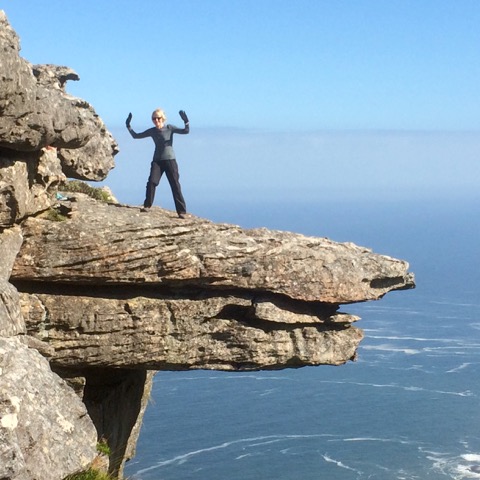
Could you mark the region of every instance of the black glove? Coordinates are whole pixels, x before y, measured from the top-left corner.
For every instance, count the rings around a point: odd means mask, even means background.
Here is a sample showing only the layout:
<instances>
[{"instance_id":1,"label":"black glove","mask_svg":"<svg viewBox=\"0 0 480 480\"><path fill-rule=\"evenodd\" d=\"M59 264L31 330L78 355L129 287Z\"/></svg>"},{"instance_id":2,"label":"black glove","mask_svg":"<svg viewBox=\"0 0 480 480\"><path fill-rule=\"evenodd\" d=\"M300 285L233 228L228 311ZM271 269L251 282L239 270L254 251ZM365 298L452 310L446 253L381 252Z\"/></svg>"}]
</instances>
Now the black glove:
<instances>
[{"instance_id":1,"label":"black glove","mask_svg":"<svg viewBox=\"0 0 480 480\"><path fill-rule=\"evenodd\" d=\"M130 128L130 123L132 119L132 113L129 113L129 114L126 120L126 127L129 128Z\"/></svg>"},{"instance_id":2,"label":"black glove","mask_svg":"<svg viewBox=\"0 0 480 480\"><path fill-rule=\"evenodd\" d=\"M180 116L184 122L184 123L188 123L189 121L189 120L185 112L186 111L180 110L179 113Z\"/></svg>"}]
</instances>

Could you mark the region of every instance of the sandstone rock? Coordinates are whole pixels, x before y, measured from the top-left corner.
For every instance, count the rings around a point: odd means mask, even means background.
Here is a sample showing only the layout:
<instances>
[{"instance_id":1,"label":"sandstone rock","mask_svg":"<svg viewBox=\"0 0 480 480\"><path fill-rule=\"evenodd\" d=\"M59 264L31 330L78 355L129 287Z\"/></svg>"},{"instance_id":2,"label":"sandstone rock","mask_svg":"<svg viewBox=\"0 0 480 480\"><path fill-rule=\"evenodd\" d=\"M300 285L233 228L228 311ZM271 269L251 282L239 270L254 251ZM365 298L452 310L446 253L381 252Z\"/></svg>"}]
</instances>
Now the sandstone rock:
<instances>
[{"instance_id":1,"label":"sandstone rock","mask_svg":"<svg viewBox=\"0 0 480 480\"><path fill-rule=\"evenodd\" d=\"M57 149L53 147L46 147L41 150L36 168L36 183L44 187L46 191L52 186L54 186L66 181L66 176L62 169L61 163L57 153Z\"/></svg>"},{"instance_id":2,"label":"sandstone rock","mask_svg":"<svg viewBox=\"0 0 480 480\"><path fill-rule=\"evenodd\" d=\"M0 245L2 245L2 252L0 256L0 279L7 280L9 279L15 259L20 249L23 239L21 229L19 226L14 227L0 232Z\"/></svg>"},{"instance_id":3,"label":"sandstone rock","mask_svg":"<svg viewBox=\"0 0 480 480\"><path fill-rule=\"evenodd\" d=\"M132 208L99 203L78 193L70 204L72 219L61 224L38 218L29 218L23 225L25 240L11 276L17 280L94 284L145 284L157 288L171 288L181 284L182 288L200 288L204 290L254 290L258 292L268 292L298 300L340 304L379 299L391 290L410 288L414 285L407 262L374 253L370 250L350 243L337 243L326 238L315 238L287 232L271 231L266 229L244 230L234 225L216 224L203 219L192 217L182 221L171 213L155 208L147 214Z\"/></svg>"},{"instance_id":4,"label":"sandstone rock","mask_svg":"<svg viewBox=\"0 0 480 480\"><path fill-rule=\"evenodd\" d=\"M21 312L19 294L15 287L6 281L0 279L0 337L8 337L20 334L25 333L25 326Z\"/></svg>"},{"instance_id":5,"label":"sandstone rock","mask_svg":"<svg viewBox=\"0 0 480 480\"><path fill-rule=\"evenodd\" d=\"M89 414L96 426L99 437L106 440L111 451L109 461L108 472L115 478L123 478L123 470L125 461L133 457L135 452L135 447L139 434L143 416L149 398L154 373L143 370L119 369L108 369L90 369L86 371L86 382L83 399L87 407Z\"/></svg>"},{"instance_id":6,"label":"sandstone rock","mask_svg":"<svg viewBox=\"0 0 480 480\"><path fill-rule=\"evenodd\" d=\"M260 298L254 301L253 305L255 317L261 320L289 324L305 324L330 322L339 323L349 323L359 321L360 317L343 313L332 312L326 313L320 304L313 303L296 303L279 299L274 302Z\"/></svg>"},{"instance_id":7,"label":"sandstone rock","mask_svg":"<svg viewBox=\"0 0 480 480\"><path fill-rule=\"evenodd\" d=\"M95 449L97 437L95 429L82 402L58 376L52 373L46 360L34 350L29 349L15 339L0 339L0 478L7 480L33 479L58 480L87 466L97 454Z\"/></svg>"},{"instance_id":8,"label":"sandstone rock","mask_svg":"<svg viewBox=\"0 0 480 480\"><path fill-rule=\"evenodd\" d=\"M18 340L24 345L39 352L42 356L48 359L54 356L55 351L49 344L45 342L27 334L17 336ZM77 394L79 393L74 389Z\"/></svg>"},{"instance_id":9,"label":"sandstone rock","mask_svg":"<svg viewBox=\"0 0 480 480\"><path fill-rule=\"evenodd\" d=\"M19 56L19 39L10 26L4 12L0 11L0 94L0 148L21 151L40 151L41 147L54 146L63 149L59 155L66 175L74 178L90 180L103 180L114 165L113 157L118 151L117 144L89 103L64 93L64 85L67 80L78 80L78 75L67 67L59 67L51 65L33 66Z\"/></svg>"},{"instance_id":10,"label":"sandstone rock","mask_svg":"<svg viewBox=\"0 0 480 480\"><path fill-rule=\"evenodd\" d=\"M78 81L80 78L74 70L68 67L48 64L49 65L35 65L32 67L32 71L39 84L45 87L55 88L65 92L65 85L68 80Z\"/></svg>"},{"instance_id":11,"label":"sandstone rock","mask_svg":"<svg viewBox=\"0 0 480 480\"><path fill-rule=\"evenodd\" d=\"M72 289L67 293L53 292L49 294L22 294L23 311L28 333L48 343L56 351L51 360L53 365L73 368L99 366L138 368L157 370L213 369L222 370L259 370L324 364L339 365L355 357L356 348L363 337L362 330L343 324L330 324L316 317L316 323L301 316L293 324L294 312L282 311L289 316L290 324L264 321L256 317L251 298L245 297L200 295L196 298L165 297L151 292L148 297L124 291L115 296L112 290L97 289L89 295L72 294Z\"/></svg>"},{"instance_id":12,"label":"sandstone rock","mask_svg":"<svg viewBox=\"0 0 480 480\"><path fill-rule=\"evenodd\" d=\"M202 368L237 370L280 368L305 365L340 364L354 358L363 332L349 325L359 317L337 311L340 304L377 299L390 290L413 287L413 279L406 262L380 255L352 244L339 244L327 239L269 230L244 230L237 226L216 224L200 218L179 219L171 212L155 208L146 215L135 208L98 202L83 194L75 193L62 206L70 209L69 220L54 222L40 218L29 218L22 224L25 240L13 268L12 279L22 292L23 312L29 333L55 348L52 364L63 367L109 366L160 370Z\"/></svg>"},{"instance_id":13,"label":"sandstone rock","mask_svg":"<svg viewBox=\"0 0 480 480\"><path fill-rule=\"evenodd\" d=\"M82 107L90 110L93 117L93 127L95 132L86 144L80 148L72 149L62 148L57 151L62 164L62 169L67 177L83 180L88 180L99 181L105 179L108 173L114 166L113 157L119 152L117 144L110 132L106 128L103 122L94 112L92 107Z\"/></svg>"},{"instance_id":14,"label":"sandstone rock","mask_svg":"<svg viewBox=\"0 0 480 480\"><path fill-rule=\"evenodd\" d=\"M66 176L61 172L60 162L54 150L43 149L39 152L34 152L27 154L22 154L10 152L8 156L0 154L0 228L10 226L29 215L34 215L41 211L48 209L52 204L52 199L48 192L48 188L64 180Z\"/></svg>"},{"instance_id":15,"label":"sandstone rock","mask_svg":"<svg viewBox=\"0 0 480 480\"><path fill-rule=\"evenodd\" d=\"M8 281L10 276L14 261L23 240L20 227L19 226L0 232L0 245L2 249L2 253L0 256L0 336L7 337L20 334L25 332L25 325L21 314L18 291Z\"/></svg>"},{"instance_id":16,"label":"sandstone rock","mask_svg":"<svg viewBox=\"0 0 480 480\"><path fill-rule=\"evenodd\" d=\"M4 12L0 10L0 110L3 114L0 118L0 146L9 146L9 139L19 138L27 144L38 143L40 137L33 131L29 132L30 141L27 140L27 136L16 123L16 116L21 117L27 113L35 103L35 91L33 87L36 83L28 63L19 56L20 45L18 36L10 26Z\"/></svg>"}]
</instances>

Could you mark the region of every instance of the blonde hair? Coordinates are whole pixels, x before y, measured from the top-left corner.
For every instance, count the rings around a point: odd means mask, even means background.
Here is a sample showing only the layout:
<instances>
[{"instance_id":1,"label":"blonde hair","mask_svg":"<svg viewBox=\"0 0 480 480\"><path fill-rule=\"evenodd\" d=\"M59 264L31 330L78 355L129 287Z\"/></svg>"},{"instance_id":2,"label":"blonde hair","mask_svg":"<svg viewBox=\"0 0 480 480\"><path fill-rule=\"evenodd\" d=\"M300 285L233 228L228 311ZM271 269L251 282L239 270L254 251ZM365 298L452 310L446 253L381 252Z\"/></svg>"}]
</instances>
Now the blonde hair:
<instances>
[{"instance_id":1,"label":"blonde hair","mask_svg":"<svg viewBox=\"0 0 480 480\"><path fill-rule=\"evenodd\" d=\"M159 109L154 110L152 114L152 119L155 117L159 117L163 119L164 123L166 120L166 115L164 111L162 109L158 108Z\"/></svg>"}]
</instances>

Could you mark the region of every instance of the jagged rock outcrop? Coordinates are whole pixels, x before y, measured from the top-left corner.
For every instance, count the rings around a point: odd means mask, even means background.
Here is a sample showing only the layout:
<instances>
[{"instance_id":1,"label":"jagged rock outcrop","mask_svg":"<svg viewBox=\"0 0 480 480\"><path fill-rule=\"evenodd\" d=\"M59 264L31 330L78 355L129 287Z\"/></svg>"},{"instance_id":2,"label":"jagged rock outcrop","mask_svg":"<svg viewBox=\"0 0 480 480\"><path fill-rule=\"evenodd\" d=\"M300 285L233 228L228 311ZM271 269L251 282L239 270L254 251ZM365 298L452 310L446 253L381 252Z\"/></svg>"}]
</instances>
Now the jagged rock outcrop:
<instances>
[{"instance_id":1,"label":"jagged rock outcrop","mask_svg":"<svg viewBox=\"0 0 480 480\"><path fill-rule=\"evenodd\" d=\"M0 258L0 479L36 479L55 480L86 466L96 455L95 448L97 433L93 423L87 415L86 407L66 384L57 376L53 374L46 359L36 350L27 346L43 343L24 335L26 328L21 312L18 292L8 281L13 263L22 243L21 229L17 226L0 233L0 244L2 251Z\"/></svg>"},{"instance_id":2,"label":"jagged rock outcrop","mask_svg":"<svg viewBox=\"0 0 480 480\"><path fill-rule=\"evenodd\" d=\"M78 398L72 389L59 377L52 374L47 360L36 351L23 345L18 338L0 338L0 479L34 479L51 480L60 479L86 466L96 455L97 432L87 413L85 406Z\"/></svg>"},{"instance_id":3,"label":"jagged rock outcrop","mask_svg":"<svg viewBox=\"0 0 480 480\"><path fill-rule=\"evenodd\" d=\"M33 66L19 56L19 39L9 24L4 12L0 10L0 247L1 251L0 260L0 478L20 480L37 479L56 480L88 466L96 456L97 432L84 403L60 377L52 372L47 361L39 352L48 358L55 352L49 345L28 335L21 309L19 292L9 281L11 270L23 240L22 230L19 224L23 219L47 210L56 203L53 188L67 177L97 180L103 179L114 164L113 157L117 150L116 143L89 103L66 94L65 81L79 79L69 68L52 66Z\"/></svg>"},{"instance_id":4,"label":"jagged rock outcrop","mask_svg":"<svg viewBox=\"0 0 480 480\"><path fill-rule=\"evenodd\" d=\"M24 152L40 152L43 147L53 146L59 149L59 156L66 175L72 178L91 180L103 180L114 165L113 157L118 150L116 142L92 107L85 101L69 95L64 91L65 81L70 80L78 80L78 75L67 67L59 67L51 65L34 66L19 56L20 47L18 37L9 24L4 12L0 10L0 78L1 82L0 95L0 148Z\"/></svg>"},{"instance_id":5,"label":"jagged rock outcrop","mask_svg":"<svg viewBox=\"0 0 480 480\"><path fill-rule=\"evenodd\" d=\"M349 324L357 318L336 312L340 304L377 299L390 290L411 287L413 283L406 262L380 255L352 244L339 244L325 238L314 238L292 233L266 230L245 230L233 225L217 224L191 216L184 222L164 210L154 208L148 215L135 208L101 203L78 193L63 203L64 211L70 210L68 221L54 222L40 217L27 219L22 225L24 240L10 279L23 291L24 314L29 332L55 348L51 362L62 367L91 365L162 369L212 368L232 370L260 369L307 365L340 364L354 357L362 332Z\"/></svg>"},{"instance_id":6,"label":"jagged rock outcrop","mask_svg":"<svg viewBox=\"0 0 480 480\"><path fill-rule=\"evenodd\" d=\"M65 82L79 78L68 66L32 65L19 56L19 39L0 10L0 249L0 479L5 480L57 480L92 463L97 439L105 439L111 450L108 472L121 477L125 460L132 456L154 371L196 369L246 370L273 369L311 365L338 365L353 359L364 332L355 326L356 316L339 310L342 305L378 299L392 290L412 288L415 284L406 263L352 244L263 229L245 230L235 225L217 224L190 215L186 220L157 207L146 213L125 205L100 202L80 193L63 192L58 199L55 194L61 182L68 178L103 180L112 167L117 145L89 103L71 96L65 91Z\"/></svg>"},{"instance_id":7,"label":"jagged rock outcrop","mask_svg":"<svg viewBox=\"0 0 480 480\"><path fill-rule=\"evenodd\" d=\"M340 244L325 238L315 238L287 232L271 231L266 229L246 230L231 225L217 224L193 218L180 223L176 217L160 212L144 215L138 209L101 204L85 197L76 196L70 204L70 221L54 223L38 218L29 218L22 225L25 239L20 256L15 264L14 278L33 281L93 284L140 284L174 288L181 281L181 286L219 291L246 289L286 296L296 300L341 304L378 299L389 291L409 287L411 283L407 262L376 254L365 248L349 243Z\"/></svg>"},{"instance_id":8,"label":"jagged rock outcrop","mask_svg":"<svg viewBox=\"0 0 480 480\"><path fill-rule=\"evenodd\" d=\"M52 196L48 191L50 186L66 180L55 148L46 148L37 153L30 153L9 152L0 150L0 228L5 228L10 226L29 215L33 215L40 211L48 209L52 203Z\"/></svg>"}]
</instances>

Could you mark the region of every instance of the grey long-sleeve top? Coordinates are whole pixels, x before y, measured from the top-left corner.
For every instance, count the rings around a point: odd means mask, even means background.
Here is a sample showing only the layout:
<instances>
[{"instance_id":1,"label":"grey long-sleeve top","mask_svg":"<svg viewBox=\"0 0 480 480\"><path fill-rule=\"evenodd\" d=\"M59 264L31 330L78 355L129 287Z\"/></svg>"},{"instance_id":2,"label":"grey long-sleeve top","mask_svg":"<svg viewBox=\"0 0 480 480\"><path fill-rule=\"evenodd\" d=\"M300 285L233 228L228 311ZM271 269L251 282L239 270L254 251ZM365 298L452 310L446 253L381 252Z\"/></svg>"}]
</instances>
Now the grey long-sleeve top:
<instances>
[{"instance_id":1,"label":"grey long-sleeve top","mask_svg":"<svg viewBox=\"0 0 480 480\"><path fill-rule=\"evenodd\" d=\"M141 133L137 133L130 127L128 129L131 135L135 139L140 139L150 137L152 138L155 144L155 150L153 159L154 161L175 159L175 153L173 147L173 134L177 133L180 134L189 134L189 124L187 123L184 128L179 128L169 124L159 129L155 127L150 128Z\"/></svg>"}]
</instances>

